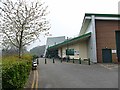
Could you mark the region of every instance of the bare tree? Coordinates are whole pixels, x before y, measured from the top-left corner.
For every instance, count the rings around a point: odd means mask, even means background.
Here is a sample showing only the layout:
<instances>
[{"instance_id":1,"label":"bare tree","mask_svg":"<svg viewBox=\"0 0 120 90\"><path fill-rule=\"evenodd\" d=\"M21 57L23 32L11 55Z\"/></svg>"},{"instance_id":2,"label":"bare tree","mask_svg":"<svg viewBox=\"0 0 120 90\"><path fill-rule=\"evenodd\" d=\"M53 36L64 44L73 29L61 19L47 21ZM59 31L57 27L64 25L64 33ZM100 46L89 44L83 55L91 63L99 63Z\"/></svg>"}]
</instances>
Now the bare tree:
<instances>
[{"instance_id":1,"label":"bare tree","mask_svg":"<svg viewBox=\"0 0 120 90\"><path fill-rule=\"evenodd\" d=\"M50 24L48 20L46 19L46 15L50 12L47 12L47 10L48 6L45 6L45 4L39 1L35 1L30 3L31 2L27 2L24 0L19 0L15 2L8 0L1 2L2 6L1 4L0 11L1 9L0 18L0 30L2 31L3 35L3 40L5 44L11 44L18 48L19 52L19 57L21 57L22 53L22 48L28 45L39 37L40 33L45 32L43 31L48 31L50 28Z\"/></svg>"}]
</instances>

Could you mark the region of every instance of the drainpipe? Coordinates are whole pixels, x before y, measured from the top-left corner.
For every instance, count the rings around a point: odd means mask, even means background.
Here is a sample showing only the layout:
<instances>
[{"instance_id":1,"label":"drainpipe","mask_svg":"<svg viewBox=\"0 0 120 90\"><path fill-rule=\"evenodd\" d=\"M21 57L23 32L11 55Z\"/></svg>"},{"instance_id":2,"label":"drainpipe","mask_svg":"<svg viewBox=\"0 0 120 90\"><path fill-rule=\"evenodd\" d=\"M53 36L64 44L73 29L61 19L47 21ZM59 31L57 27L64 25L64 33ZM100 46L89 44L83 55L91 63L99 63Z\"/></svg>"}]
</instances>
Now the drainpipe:
<instances>
[{"instance_id":1,"label":"drainpipe","mask_svg":"<svg viewBox=\"0 0 120 90\"><path fill-rule=\"evenodd\" d=\"M93 53L92 60L93 58L93 63L97 63L97 53L96 49L97 51L96 46L96 36L95 23L95 15L93 15L91 16L92 20L91 18L92 24L92 40L93 38L92 45Z\"/></svg>"}]
</instances>

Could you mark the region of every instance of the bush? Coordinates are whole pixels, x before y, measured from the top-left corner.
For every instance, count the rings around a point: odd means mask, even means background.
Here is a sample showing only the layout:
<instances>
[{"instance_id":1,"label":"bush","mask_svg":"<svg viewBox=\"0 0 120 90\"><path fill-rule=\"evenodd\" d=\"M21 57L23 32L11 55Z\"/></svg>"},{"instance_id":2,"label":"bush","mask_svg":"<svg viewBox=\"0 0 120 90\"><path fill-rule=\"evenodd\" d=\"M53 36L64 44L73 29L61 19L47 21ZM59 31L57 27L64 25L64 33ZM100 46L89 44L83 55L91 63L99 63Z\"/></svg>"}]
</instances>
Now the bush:
<instances>
[{"instance_id":1,"label":"bush","mask_svg":"<svg viewBox=\"0 0 120 90\"><path fill-rule=\"evenodd\" d=\"M39 58L39 56L35 55L33 55L33 60L37 58Z\"/></svg>"},{"instance_id":2,"label":"bush","mask_svg":"<svg viewBox=\"0 0 120 90\"><path fill-rule=\"evenodd\" d=\"M18 89L23 88L28 78L32 65L32 57L29 55L25 55L20 59L19 60L18 56L11 56L3 57L2 63L3 61L2 76L2 88L5 89L9 88L14 89Z\"/></svg>"}]
</instances>

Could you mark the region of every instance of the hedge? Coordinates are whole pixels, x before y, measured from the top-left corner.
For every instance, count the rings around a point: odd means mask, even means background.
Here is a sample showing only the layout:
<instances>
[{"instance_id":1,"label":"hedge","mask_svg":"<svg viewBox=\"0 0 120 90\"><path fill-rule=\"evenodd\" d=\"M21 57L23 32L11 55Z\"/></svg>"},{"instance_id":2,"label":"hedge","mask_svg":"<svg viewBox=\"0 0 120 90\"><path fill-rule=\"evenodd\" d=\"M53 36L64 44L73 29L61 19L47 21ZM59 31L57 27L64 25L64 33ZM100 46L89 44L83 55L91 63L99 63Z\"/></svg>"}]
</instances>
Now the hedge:
<instances>
[{"instance_id":1,"label":"hedge","mask_svg":"<svg viewBox=\"0 0 120 90\"><path fill-rule=\"evenodd\" d=\"M32 65L32 57L29 55L25 55L20 59L16 56L11 56L3 57L2 64L3 65L2 70L2 86L3 90L10 89L19 89L23 88L28 78Z\"/></svg>"}]
</instances>

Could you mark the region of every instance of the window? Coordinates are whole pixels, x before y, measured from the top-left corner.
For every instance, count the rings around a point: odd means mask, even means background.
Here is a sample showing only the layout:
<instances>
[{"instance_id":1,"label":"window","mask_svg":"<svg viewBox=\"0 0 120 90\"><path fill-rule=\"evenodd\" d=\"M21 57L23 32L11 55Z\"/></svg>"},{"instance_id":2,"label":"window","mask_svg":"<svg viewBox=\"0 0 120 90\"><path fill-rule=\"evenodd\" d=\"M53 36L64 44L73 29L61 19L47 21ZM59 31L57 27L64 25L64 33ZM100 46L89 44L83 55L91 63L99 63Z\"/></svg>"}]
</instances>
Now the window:
<instances>
[{"instance_id":1,"label":"window","mask_svg":"<svg viewBox=\"0 0 120 90\"><path fill-rule=\"evenodd\" d=\"M66 55L74 55L74 49L66 49Z\"/></svg>"}]
</instances>

